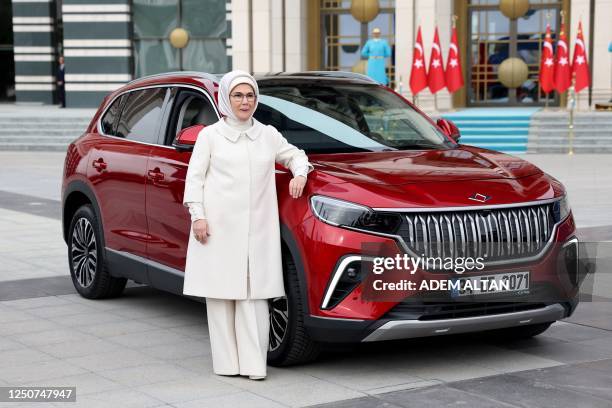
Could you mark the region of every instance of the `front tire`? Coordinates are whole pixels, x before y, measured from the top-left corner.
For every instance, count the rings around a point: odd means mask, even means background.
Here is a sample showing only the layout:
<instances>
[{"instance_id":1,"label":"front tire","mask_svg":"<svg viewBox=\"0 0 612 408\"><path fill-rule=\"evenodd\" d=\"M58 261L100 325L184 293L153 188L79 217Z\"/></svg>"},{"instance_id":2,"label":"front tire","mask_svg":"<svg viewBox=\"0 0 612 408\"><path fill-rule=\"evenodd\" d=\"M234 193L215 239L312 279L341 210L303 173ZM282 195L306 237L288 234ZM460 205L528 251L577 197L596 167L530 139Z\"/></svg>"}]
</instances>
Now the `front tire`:
<instances>
[{"instance_id":1,"label":"front tire","mask_svg":"<svg viewBox=\"0 0 612 408\"><path fill-rule=\"evenodd\" d=\"M75 213L71 221L68 233L68 256L70 272L73 284L78 293L85 298L94 299L107 298L119 296L123 291L127 282L127 278L117 278L110 275L107 264L104 248L102 244L102 234L100 224L91 205L87 204L79 208Z\"/></svg>"},{"instance_id":2,"label":"front tire","mask_svg":"<svg viewBox=\"0 0 612 408\"><path fill-rule=\"evenodd\" d=\"M273 366L287 366L307 362L316 359L320 352L320 345L309 336L304 325L303 316L303 301L300 294L295 263L289 254L283 250L283 266L287 296L271 299L269 303L270 313L270 340L268 354L268 363Z\"/></svg>"}]
</instances>

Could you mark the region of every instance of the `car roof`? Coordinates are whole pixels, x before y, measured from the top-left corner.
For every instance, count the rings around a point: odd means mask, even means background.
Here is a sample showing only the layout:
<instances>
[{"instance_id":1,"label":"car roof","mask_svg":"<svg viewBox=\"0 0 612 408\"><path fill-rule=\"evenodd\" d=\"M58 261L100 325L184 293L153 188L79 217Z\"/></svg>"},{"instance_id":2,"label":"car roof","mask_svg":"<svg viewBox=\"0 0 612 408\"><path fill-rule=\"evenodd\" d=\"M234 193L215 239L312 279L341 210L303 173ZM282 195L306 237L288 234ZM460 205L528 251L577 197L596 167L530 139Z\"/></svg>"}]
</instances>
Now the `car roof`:
<instances>
[{"instance_id":1,"label":"car roof","mask_svg":"<svg viewBox=\"0 0 612 408\"><path fill-rule=\"evenodd\" d=\"M308 71L306 72L285 72L251 73L258 83L264 85L268 83L271 84L281 81L285 83L288 81L321 81L334 83L339 81L357 84L379 84L375 81L366 75L352 72L338 71ZM223 74L214 74L198 71L175 71L151 75L135 79L122 87L123 89L137 87L144 85L164 84L169 82L188 83L196 81L203 84L207 83L214 86L217 86Z\"/></svg>"}]
</instances>

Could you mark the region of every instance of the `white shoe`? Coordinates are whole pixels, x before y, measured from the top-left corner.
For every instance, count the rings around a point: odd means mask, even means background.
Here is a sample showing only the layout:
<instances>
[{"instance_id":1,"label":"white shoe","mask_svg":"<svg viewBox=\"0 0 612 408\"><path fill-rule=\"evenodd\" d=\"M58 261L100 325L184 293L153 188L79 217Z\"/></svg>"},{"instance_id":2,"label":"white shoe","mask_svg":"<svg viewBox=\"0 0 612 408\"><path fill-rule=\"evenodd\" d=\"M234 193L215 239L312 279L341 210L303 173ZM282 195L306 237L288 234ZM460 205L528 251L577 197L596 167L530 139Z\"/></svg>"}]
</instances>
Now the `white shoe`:
<instances>
[{"instance_id":1,"label":"white shoe","mask_svg":"<svg viewBox=\"0 0 612 408\"><path fill-rule=\"evenodd\" d=\"M267 377L265 375L263 376L253 375L249 375L249 379L254 380L263 380Z\"/></svg>"}]
</instances>

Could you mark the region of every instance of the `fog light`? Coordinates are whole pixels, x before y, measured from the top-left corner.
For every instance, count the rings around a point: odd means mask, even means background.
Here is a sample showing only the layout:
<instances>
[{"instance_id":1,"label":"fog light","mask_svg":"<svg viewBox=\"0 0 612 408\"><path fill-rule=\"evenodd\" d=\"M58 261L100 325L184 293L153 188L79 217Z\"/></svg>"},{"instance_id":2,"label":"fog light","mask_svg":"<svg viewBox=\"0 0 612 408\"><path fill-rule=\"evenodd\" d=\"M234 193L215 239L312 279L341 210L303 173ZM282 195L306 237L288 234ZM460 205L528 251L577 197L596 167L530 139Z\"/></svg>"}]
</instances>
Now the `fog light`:
<instances>
[{"instance_id":1,"label":"fog light","mask_svg":"<svg viewBox=\"0 0 612 408\"><path fill-rule=\"evenodd\" d=\"M354 280L358 278L358 272L356 268L354 267L348 267L346 273L347 277L351 280Z\"/></svg>"},{"instance_id":2,"label":"fog light","mask_svg":"<svg viewBox=\"0 0 612 408\"><path fill-rule=\"evenodd\" d=\"M347 265L346 265L337 280L336 282L332 277L331 287L328 294L322 303L322 309L330 309L336 306L360 284L363 278L361 267L361 259L360 259L352 261Z\"/></svg>"}]
</instances>

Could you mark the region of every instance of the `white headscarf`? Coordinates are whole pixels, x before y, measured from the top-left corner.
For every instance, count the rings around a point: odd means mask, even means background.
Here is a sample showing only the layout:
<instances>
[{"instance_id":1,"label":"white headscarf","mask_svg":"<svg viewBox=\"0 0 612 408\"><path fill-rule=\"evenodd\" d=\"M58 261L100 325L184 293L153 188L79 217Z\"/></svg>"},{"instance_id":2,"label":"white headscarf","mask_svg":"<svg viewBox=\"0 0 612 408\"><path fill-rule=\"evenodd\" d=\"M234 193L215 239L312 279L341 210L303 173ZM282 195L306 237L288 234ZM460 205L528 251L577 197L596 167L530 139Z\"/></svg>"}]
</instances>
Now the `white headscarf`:
<instances>
[{"instance_id":1,"label":"white headscarf","mask_svg":"<svg viewBox=\"0 0 612 408\"><path fill-rule=\"evenodd\" d=\"M251 85L256 97L255 102L254 113L257 108L259 96L259 92L257 83L253 77L245 71L237 70L233 70L222 77L219 84L218 99L219 110L224 115L238 122L239 120L232 111L230 97L231 90L237 85L245 83Z\"/></svg>"}]
</instances>

